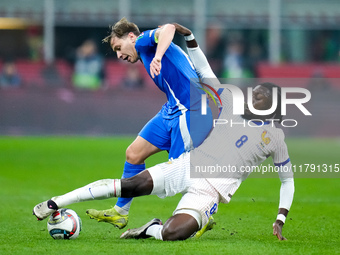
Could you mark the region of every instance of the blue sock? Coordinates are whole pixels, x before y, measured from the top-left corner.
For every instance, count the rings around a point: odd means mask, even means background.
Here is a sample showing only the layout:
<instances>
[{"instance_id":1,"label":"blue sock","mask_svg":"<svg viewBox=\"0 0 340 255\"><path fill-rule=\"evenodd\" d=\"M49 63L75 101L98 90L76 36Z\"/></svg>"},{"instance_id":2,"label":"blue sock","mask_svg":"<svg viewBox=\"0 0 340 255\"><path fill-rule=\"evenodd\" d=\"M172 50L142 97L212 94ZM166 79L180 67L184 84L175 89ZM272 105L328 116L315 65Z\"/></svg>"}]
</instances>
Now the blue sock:
<instances>
[{"instance_id":1,"label":"blue sock","mask_svg":"<svg viewBox=\"0 0 340 255\"><path fill-rule=\"evenodd\" d=\"M131 164L127 162L125 162L122 178L123 179L132 177L145 170L145 164L137 165ZM117 202L116 205L123 209L127 211L129 211L131 203L133 198L123 198L119 197Z\"/></svg>"}]
</instances>

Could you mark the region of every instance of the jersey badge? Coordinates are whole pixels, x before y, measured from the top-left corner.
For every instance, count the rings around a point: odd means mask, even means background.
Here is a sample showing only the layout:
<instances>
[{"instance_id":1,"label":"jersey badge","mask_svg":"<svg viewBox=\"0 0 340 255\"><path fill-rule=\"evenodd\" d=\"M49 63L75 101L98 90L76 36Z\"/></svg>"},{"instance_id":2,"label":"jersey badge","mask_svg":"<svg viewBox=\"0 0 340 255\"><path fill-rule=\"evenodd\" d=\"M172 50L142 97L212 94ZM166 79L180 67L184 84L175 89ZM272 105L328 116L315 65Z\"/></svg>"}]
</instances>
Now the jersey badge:
<instances>
[{"instance_id":1,"label":"jersey badge","mask_svg":"<svg viewBox=\"0 0 340 255\"><path fill-rule=\"evenodd\" d=\"M143 32L137 37L136 41L140 39L144 36L144 32Z\"/></svg>"},{"instance_id":2,"label":"jersey badge","mask_svg":"<svg viewBox=\"0 0 340 255\"><path fill-rule=\"evenodd\" d=\"M267 131L263 131L261 137L263 142L267 145L271 142L271 139L269 137L265 137L267 133Z\"/></svg>"}]
</instances>

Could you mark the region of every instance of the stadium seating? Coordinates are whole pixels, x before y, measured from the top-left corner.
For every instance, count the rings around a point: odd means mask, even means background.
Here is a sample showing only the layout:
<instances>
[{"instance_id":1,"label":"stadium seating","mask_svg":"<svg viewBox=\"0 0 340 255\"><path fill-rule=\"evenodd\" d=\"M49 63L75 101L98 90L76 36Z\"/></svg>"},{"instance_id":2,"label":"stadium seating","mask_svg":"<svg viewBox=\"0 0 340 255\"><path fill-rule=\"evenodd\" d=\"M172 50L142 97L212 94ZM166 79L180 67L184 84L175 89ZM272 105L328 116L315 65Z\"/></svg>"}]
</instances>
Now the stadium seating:
<instances>
[{"instance_id":1,"label":"stadium seating","mask_svg":"<svg viewBox=\"0 0 340 255\"><path fill-rule=\"evenodd\" d=\"M44 85L43 82L42 78L40 73L44 66L44 62L34 62L27 60L17 60L16 63L17 70L19 74L22 79L23 85L26 87L30 87L34 86L40 87Z\"/></svg>"},{"instance_id":2,"label":"stadium seating","mask_svg":"<svg viewBox=\"0 0 340 255\"><path fill-rule=\"evenodd\" d=\"M44 62L40 61L33 61L25 59L20 59L15 62L18 72L22 80L23 87L28 88L33 88L31 87L40 88L48 87L51 85L44 79L43 70L48 67ZM104 68L105 76L104 84L107 89L116 89L121 87L123 80L126 76L127 70L130 64L115 60L106 60ZM72 87L72 80L73 66L65 60L57 59L54 64L56 71L60 77L61 83L58 87ZM133 65L139 69L141 76L144 81L146 88L151 89L157 89L152 80L149 76L144 67L143 64L139 62ZM0 60L0 71L2 68L3 64Z\"/></svg>"},{"instance_id":3,"label":"stadium seating","mask_svg":"<svg viewBox=\"0 0 340 255\"><path fill-rule=\"evenodd\" d=\"M268 63L258 63L257 70L258 78L263 79L263 82L267 81L267 78L276 78L278 79L276 83L279 85L287 87L291 86L294 87L305 87L310 86L313 78L319 79L319 81L313 80L320 84L320 79L323 79L322 84L326 86L331 86L335 88L340 89L340 85L339 81L340 75L340 64L328 64L324 63L320 64L316 63L287 63L276 65L272 65ZM288 79L295 82L284 82ZM282 80L283 84L280 84L279 78ZM310 77L309 83L306 83L306 77L308 81ZM298 79L303 78L305 79Z\"/></svg>"},{"instance_id":4,"label":"stadium seating","mask_svg":"<svg viewBox=\"0 0 340 255\"><path fill-rule=\"evenodd\" d=\"M298 64L288 63L286 64L272 65L268 63L260 63L257 68L257 72L259 77L264 78L282 78L286 77L293 78L306 78L313 77L316 73L322 74L327 78L340 78L340 65L336 64L324 64L326 63L318 64L308 63Z\"/></svg>"},{"instance_id":5,"label":"stadium seating","mask_svg":"<svg viewBox=\"0 0 340 255\"><path fill-rule=\"evenodd\" d=\"M45 81L43 77L43 70L48 66L44 62L40 61L21 60L16 61L16 65L18 72L22 79L23 85L25 87L41 87L48 86ZM72 72L72 68L66 61L62 60L57 60L55 63L56 72L59 74L61 79L66 84L60 84L60 86L65 86L69 85Z\"/></svg>"},{"instance_id":6,"label":"stadium seating","mask_svg":"<svg viewBox=\"0 0 340 255\"><path fill-rule=\"evenodd\" d=\"M128 65L132 64L121 62L122 61L107 60L105 64L105 83L108 88L117 88L121 87L121 84L126 75L127 69L128 69ZM136 68L138 68L142 78L143 78L146 88L151 88L149 89L157 88L154 84L152 80L149 76L144 67L142 63L138 62L134 64Z\"/></svg>"},{"instance_id":7,"label":"stadium seating","mask_svg":"<svg viewBox=\"0 0 340 255\"><path fill-rule=\"evenodd\" d=\"M258 64L257 69L258 78L262 79L271 78L288 78L292 79L305 78L325 78L331 81L336 78L340 78L340 65L336 64L298 63L286 63L277 65L273 65L263 62ZM49 86L44 79L42 73L47 66L43 61L34 61L21 59L15 62L18 72L21 76L24 87L42 87ZM120 88L125 77L130 64L116 60L106 59L104 70L105 74L105 79L104 83L107 89L115 89ZM72 80L73 66L65 60L57 59L54 65L62 80L66 84L61 84L60 87L68 87L72 86ZM142 63L139 62L133 65L138 68L147 89L157 89L152 80L149 76ZM0 60L0 71L2 68L3 64ZM335 82L334 85L339 86L339 82ZM306 84L299 84L299 86L306 86ZM296 82L293 86L297 86ZM289 84L285 84L285 86L289 86Z\"/></svg>"}]
</instances>

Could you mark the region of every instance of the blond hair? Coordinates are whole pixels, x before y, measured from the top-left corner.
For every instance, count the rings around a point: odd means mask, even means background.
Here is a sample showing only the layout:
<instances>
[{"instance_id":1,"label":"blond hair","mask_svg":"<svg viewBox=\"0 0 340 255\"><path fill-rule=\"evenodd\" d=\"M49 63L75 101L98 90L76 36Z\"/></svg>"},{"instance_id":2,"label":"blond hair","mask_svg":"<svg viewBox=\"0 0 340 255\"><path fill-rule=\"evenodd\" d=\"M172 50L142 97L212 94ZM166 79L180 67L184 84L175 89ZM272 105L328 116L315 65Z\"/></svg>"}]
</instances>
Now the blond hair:
<instances>
[{"instance_id":1,"label":"blond hair","mask_svg":"<svg viewBox=\"0 0 340 255\"><path fill-rule=\"evenodd\" d=\"M125 36L131 32L135 34L137 36L139 36L140 32L138 26L135 24L131 22L130 22L124 17L116 23L114 25L110 26L110 32L109 30L110 35L106 37L102 40L104 44L105 43L110 43L111 39L114 37L121 38Z\"/></svg>"}]
</instances>

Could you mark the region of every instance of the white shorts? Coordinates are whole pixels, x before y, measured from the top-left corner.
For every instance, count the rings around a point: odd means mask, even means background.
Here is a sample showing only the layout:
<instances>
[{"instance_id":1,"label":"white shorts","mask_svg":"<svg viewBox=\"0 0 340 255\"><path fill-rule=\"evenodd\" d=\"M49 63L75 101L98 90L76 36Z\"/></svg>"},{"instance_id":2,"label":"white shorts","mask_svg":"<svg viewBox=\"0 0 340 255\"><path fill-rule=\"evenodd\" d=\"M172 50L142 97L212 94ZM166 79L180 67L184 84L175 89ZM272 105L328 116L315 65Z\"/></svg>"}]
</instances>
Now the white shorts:
<instances>
[{"instance_id":1,"label":"white shorts","mask_svg":"<svg viewBox=\"0 0 340 255\"><path fill-rule=\"evenodd\" d=\"M150 168L148 170L153 179L154 185L153 190L151 194L157 195L161 198L174 195L181 192L183 196L173 214L187 213L196 219L200 228L207 224L210 216L218 211L217 209L220 198L219 194L207 180L202 178L190 178L190 153L185 153L178 158L169 162L160 164Z\"/></svg>"},{"instance_id":2,"label":"white shorts","mask_svg":"<svg viewBox=\"0 0 340 255\"><path fill-rule=\"evenodd\" d=\"M208 183L206 179L195 179L195 182L188 189L186 193L184 193L175 210L173 214L187 213L194 217L197 221L200 229L207 224L211 215L216 213L218 209L218 206L220 198L219 193ZM190 210L195 212L190 213Z\"/></svg>"}]
</instances>

